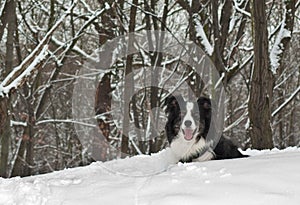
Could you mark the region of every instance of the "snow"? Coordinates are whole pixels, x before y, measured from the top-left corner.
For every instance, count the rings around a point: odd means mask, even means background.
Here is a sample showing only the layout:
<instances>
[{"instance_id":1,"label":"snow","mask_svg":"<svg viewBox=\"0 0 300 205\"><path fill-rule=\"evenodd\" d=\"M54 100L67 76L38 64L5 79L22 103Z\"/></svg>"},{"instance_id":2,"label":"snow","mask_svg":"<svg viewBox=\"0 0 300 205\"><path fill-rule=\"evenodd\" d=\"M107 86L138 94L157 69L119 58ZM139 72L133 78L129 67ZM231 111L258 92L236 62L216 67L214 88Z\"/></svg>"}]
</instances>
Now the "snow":
<instances>
[{"instance_id":1,"label":"snow","mask_svg":"<svg viewBox=\"0 0 300 205\"><path fill-rule=\"evenodd\" d=\"M288 38L291 37L291 31L290 31L285 28L286 24L286 19L285 17L286 13L286 9L284 9L284 16L282 21L280 25L280 29L278 35L277 35L273 46L271 49L270 53L271 71L274 73L272 74L276 74L278 68L280 64L280 56L283 52L284 47L283 49L282 41L284 38Z\"/></svg>"},{"instance_id":2,"label":"snow","mask_svg":"<svg viewBox=\"0 0 300 205\"><path fill-rule=\"evenodd\" d=\"M2 16L4 9L4 8L6 4L6 0L3 1L1 0L1 2L0 6L1 4L0 9L0 16ZM0 25L2 25L2 21L0 21Z\"/></svg>"},{"instance_id":3,"label":"snow","mask_svg":"<svg viewBox=\"0 0 300 205\"><path fill-rule=\"evenodd\" d=\"M236 10L244 15L245 15L250 18L251 18L251 14L245 10L240 8L240 7L243 2L242 0L239 4L236 0L234 0L234 6Z\"/></svg>"},{"instance_id":4,"label":"snow","mask_svg":"<svg viewBox=\"0 0 300 205\"><path fill-rule=\"evenodd\" d=\"M236 21L239 19L235 16L235 11L231 17L229 24L228 34L229 33L231 33L236 25Z\"/></svg>"},{"instance_id":5,"label":"snow","mask_svg":"<svg viewBox=\"0 0 300 205\"><path fill-rule=\"evenodd\" d=\"M19 66L15 67L13 71L5 78L1 84L0 88L0 96L7 95L13 88L17 88L20 85L24 78L28 77L35 69L37 65L45 59L48 54L48 45L45 45L39 54L34 58L33 58L33 54L37 52L32 52ZM13 76L25 66L24 64L28 62L30 58L34 59L31 63L32 64L28 65L26 69L11 82L9 83L9 81L9 80L13 78ZM8 83L10 84L6 85Z\"/></svg>"},{"instance_id":6,"label":"snow","mask_svg":"<svg viewBox=\"0 0 300 205\"><path fill-rule=\"evenodd\" d=\"M200 37L201 38L201 42L204 47L204 48L207 53L207 54L211 56L214 50L213 46L210 43L206 35L203 27L199 19L200 17L198 15L194 15L193 17L195 25L196 33L196 37Z\"/></svg>"},{"instance_id":7,"label":"snow","mask_svg":"<svg viewBox=\"0 0 300 205\"><path fill-rule=\"evenodd\" d=\"M295 205L300 203L300 175L299 168L300 152L299 148L292 147L285 150L276 150L278 149L260 151L254 150L248 150L244 153L253 155L249 158L191 163L175 163L169 148L151 156L139 156L106 162L95 162L89 166L64 170L42 175L22 178L0 179L0 204L11 205L79 205L83 204L136 205L165 205L170 204L174 205L223 204L241 204L245 205L262 204L284 204Z\"/></svg>"},{"instance_id":8,"label":"snow","mask_svg":"<svg viewBox=\"0 0 300 205\"><path fill-rule=\"evenodd\" d=\"M22 122L18 121L10 120L10 125L11 127L16 126L22 126L27 127L27 122Z\"/></svg>"}]
</instances>

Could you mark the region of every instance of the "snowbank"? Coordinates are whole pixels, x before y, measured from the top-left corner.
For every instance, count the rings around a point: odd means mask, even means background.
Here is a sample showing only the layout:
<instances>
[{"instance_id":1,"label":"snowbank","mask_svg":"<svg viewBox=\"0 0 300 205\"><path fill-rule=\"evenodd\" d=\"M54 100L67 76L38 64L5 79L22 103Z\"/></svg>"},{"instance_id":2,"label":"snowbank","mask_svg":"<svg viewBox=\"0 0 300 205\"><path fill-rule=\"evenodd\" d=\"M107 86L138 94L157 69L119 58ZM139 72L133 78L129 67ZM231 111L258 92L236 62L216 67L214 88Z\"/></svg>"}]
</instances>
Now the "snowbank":
<instances>
[{"instance_id":1,"label":"snowbank","mask_svg":"<svg viewBox=\"0 0 300 205\"><path fill-rule=\"evenodd\" d=\"M87 167L75 168L44 175L22 178L0 179L0 205L39 205L43 204L52 205L80 205L84 204L111 205L152 205L183 205L216 204L229 205L241 204L245 205L270 204L274 205L281 204L298 205L300 201L300 149L290 148L283 151L278 150L264 151L247 150L245 154L251 154L250 158L182 164L183 163L173 164L173 158L167 149L153 156L139 156L126 159L107 162L97 162Z\"/></svg>"}]
</instances>

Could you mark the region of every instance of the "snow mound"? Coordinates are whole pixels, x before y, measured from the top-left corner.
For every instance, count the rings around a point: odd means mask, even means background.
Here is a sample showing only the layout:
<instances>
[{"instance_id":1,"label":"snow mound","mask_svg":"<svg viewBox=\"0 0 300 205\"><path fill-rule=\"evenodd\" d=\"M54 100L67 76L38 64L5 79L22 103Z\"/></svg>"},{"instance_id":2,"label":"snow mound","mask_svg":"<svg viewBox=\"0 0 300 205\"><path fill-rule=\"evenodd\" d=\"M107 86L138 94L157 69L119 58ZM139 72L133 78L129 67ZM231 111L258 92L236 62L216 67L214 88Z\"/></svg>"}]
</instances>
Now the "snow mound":
<instances>
[{"instance_id":1,"label":"snow mound","mask_svg":"<svg viewBox=\"0 0 300 205\"><path fill-rule=\"evenodd\" d=\"M152 156L146 155L140 155L120 160L115 160L108 162L102 164L103 168L104 168L108 171L113 173L119 175L134 177L145 177L159 174L166 171L170 165L174 164L179 161L179 158L175 156L171 149L167 147L167 149L161 151L158 153L150 155Z\"/></svg>"},{"instance_id":2,"label":"snow mound","mask_svg":"<svg viewBox=\"0 0 300 205\"><path fill-rule=\"evenodd\" d=\"M211 205L218 204L241 204L245 205L270 204L274 205L281 204L298 205L300 200L300 148L289 148L283 151L274 149L264 151L248 150L244 153L252 155L248 158L192 163L174 163L175 158L168 149L151 156L140 156L107 162L97 162L86 167L74 168L43 175L22 178L0 179L0 205L83 205L87 204L92 205L104 204L111 205L152 205L197 205L206 203Z\"/></svg>"}]
</instances>

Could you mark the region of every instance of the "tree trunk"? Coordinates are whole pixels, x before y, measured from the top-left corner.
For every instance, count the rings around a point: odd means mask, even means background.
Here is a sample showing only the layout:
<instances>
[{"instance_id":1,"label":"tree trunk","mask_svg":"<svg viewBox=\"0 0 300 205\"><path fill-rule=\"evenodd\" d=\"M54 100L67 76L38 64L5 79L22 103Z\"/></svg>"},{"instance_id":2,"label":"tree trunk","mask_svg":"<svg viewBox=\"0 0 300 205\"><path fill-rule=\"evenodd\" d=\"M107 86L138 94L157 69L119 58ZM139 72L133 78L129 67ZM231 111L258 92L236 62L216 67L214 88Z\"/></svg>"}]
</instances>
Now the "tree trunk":
<instances>
[{"instance_id":1,"label":"tree trunk","mask_svg":"<svg viewBox=\"0 0 300 205\"><path fill-rule=\"evenodd\" d=\"M0 135L1 149L0 168L0 176L3 177L7 177L8 157L9 148L10 128L10 122L8 112L8 99L1 99L0 97Z\"/></svg>"},{"instance_id":2,"label":"tree trunk","mask_svg":"<svg viewBox=\"0 0 300 205\"><path fill-rule=\"evenodd\" d=\"M21 140L22 140L18 148L17 149L16 155L17 155L15 162L13 164L12 170L10 174L10 177L20 176L24 176L24 155L26 148L26 135L23 135Z\"/></svg>"},{"instance_id":3,"label":"tree trunk","mask_svg":"<svg viewBox=\"0 0 300 205\"><path fill-rule=\"evenodd\" d=\"M253 0L253 10L252 14L254 19L254 35L255 39L254 46L254 65L252 73L251 85L249 102L248 106L250 125L249 123L248 133L250 137L253 148L260 149L264 149L273 148L273 142L271 124L271 105L273 93L274 82L274 78L272 73L270 69L269 61L268 44L268 36L266 15L265 0Z\"/></svg>"},{"instance_id":4,"label":"tree trunk","mask_svg":"<svg viewBox=\"0 0 300 205\"><path fill-rule=\"evenodd\" d=\"M292 34L288 37L284 37L281 41L281 47L283 51L279 56L280 56L280 61L279 59L280 64L277 70L277 75L279 76L283 73L285 69L290 68L284 63L283 59L288 55L290 54L286 51L289 51L289 47L291 38L293 34L294 25L295 13L296 8L295 7L296 1L292 0L284 0L284 5L286 10L285 17L285 22L282 22L285 24L284 28ZM284 117L285 113L281 110L278 114L279 125L278 147L281 149L285 148L289 143L291 141L286 141L285 137L290 135L290 133L286 132L284 132L285 126L285 122ZM280 86L279 92L278 95L279 95L278 106L279 108L284 102L284 86ZM293 111L291 114L291 120L293 117Z\"/></svg>"},{"instance_id":5,"label":"tree trunk","mask_svg":"<svg viewBox=\"0 0 300 205\"><path fill-rule=\"evenodd\" d=\"M124 95L124 106L125 104L124 111L123 132L121 145L121 149L122 155L123 157L129 154L129 128L130 124L129 119L129 102L131 97L133 93L133 88L134 84L133 77L133 71L132 67L133 61L133 56L134 55L130 54L127 57L126 61L125 74L125 79L126 77L124 88L125 86ZM137 8L138 7L134 6L138 4L138 0L133 0L133 6L131 6L130 16L129 31L130 32L134 32L135 28L135 22ZM134 40L131 35L128 40L128 50L132 49Z\"/></svg>"},{"instance_id":6,"label":"tree trunk","mask_svg":"<svg viewBox=\"0 0 300 205\"><path fill-rule=\"evenodd\" d=\"M9 99L0 97L0 137L1 147L0 170L0 176L7 177L8 157L9 148L10 128L9 105ZM15 10L15 2L12 0L7 2L4 9L3 16L1 16L1 23L5 22L7 24L7 31L6 52L5 69L3 73L4 77L12 69L13 65L14 34L16 29ZM4 24L2 29L4 29L6 25ZM2 37L3 32L0 36Z\"/></svg>"}]
</instances>

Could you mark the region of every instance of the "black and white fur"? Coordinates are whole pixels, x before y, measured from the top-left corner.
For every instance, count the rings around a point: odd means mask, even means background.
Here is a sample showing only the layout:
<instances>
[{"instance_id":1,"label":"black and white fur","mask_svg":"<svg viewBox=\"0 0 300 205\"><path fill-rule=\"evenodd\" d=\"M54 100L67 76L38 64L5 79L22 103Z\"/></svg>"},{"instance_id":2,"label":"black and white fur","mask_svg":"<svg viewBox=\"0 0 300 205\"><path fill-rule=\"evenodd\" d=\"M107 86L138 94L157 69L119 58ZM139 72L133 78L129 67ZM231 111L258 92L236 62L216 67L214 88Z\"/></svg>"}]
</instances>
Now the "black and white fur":
<instances>
[{"instance_id":1,"label":"black and white fur","mask_svg":"<svg viewBox=\"0 0 300 205\"><path fill-rule=\"evenodd\" d=\"M232 141L222 136L215 148L213 150L213 143L208 142L206 138L211 124L211 110L212 108L210 99L205 97L201 97L195 102L184 101L184 99L180 96L170 96L165 101L167 117L167 122L165 128L166 133L171 149L174 153L182 162L201 161L205 161L215 159L226 159L246 157L239 152L237 147L232 142Z\"/></svg>"}]
</instances>

